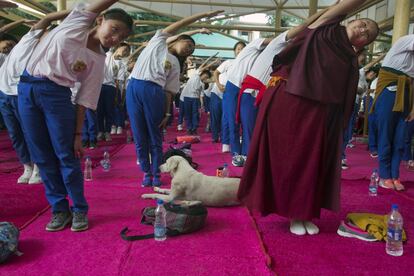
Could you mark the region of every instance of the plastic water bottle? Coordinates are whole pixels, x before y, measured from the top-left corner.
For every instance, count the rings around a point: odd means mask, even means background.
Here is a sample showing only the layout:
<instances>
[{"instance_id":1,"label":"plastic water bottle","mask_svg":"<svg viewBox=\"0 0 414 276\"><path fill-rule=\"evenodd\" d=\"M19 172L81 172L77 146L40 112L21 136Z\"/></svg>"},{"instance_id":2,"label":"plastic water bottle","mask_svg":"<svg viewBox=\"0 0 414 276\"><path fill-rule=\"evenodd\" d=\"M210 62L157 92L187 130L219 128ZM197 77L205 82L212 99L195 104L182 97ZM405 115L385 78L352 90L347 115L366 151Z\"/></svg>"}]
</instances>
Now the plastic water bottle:
<instances>
[{"instance_id":1,"label":"plastic water bottle","mask_svg":"<svg viewBox=\"0 0 414 276\"><path fill-rule=\"evenodd\" d=\"M90 157L88 156L87 155L85 159L84 176L84 180L87 181L92 181L92 162Z\"/></svg>"},{"instance_id":2,"label":"plastic water bottle","mask_svg":"<svg viewBox=\"0 0 414 276\"><path fill-rule=\"evenodd\" d=\"M163 202L162 200L158 199L157 202L157 207L155 211L154 233L154 239L157 241L163 241L167 239L166 232L167 228L166 227L166 211L164 207Z\"/></svg>"},{"instance_id":3,"label":"plastic water bottle","mask_svg":"<svg viewBox=\"0 0 414 276\"><path fill-rule=\"evenodd\" d=\"M394 256L401 256L403 253L402 232L403 226L403 219L401 215L398 211L398 205L393 203L391 212L389 215L387 225L387 233L386 250L387 254Z\"/></svg>"},{"instance_id":4,"label":"plastic water bottle","mask_svg":"<svg viewBox=\"0 0 414 276\"><path fill-rule=\"evenodd\" d=\"M229 177L229 171L228 164L226 163L223 165L222 174L221 173L222 177Z\"/></svg>"},{"instance_id":5,"label":"plastic water bottle","mask_svg":"<svg viewBox=\"0 0 414 276\"><path fill-rule=\"evenodd\" d=\"M108 151L106 149L103 156L103 160L101 160L101 165L103 169L103 171L107 172L109 171L111 167L110 156Z\"/></svg>"},{"instance_id":6,"label":"plastic water bottle","mask_svg":"<svg viewBox=\"0 0 414 276\"><path fill-rule=\"evenodd\" d=\"M369 190L369 196L377 196L377 193L379 181L379 177L377 169L374 169L370 179Z\"/></svg>"},{"instance_id":7,"label":"plastic water bottle","mask_svg":"<svg viewBox=\"0 0 414 276\"><path fill-rule=\"evenodd\" d=\"M131 131L128 129L127 128L126 135L126 143L129 144L133 141L132 140Z\"/></svg>"}]
</instances>

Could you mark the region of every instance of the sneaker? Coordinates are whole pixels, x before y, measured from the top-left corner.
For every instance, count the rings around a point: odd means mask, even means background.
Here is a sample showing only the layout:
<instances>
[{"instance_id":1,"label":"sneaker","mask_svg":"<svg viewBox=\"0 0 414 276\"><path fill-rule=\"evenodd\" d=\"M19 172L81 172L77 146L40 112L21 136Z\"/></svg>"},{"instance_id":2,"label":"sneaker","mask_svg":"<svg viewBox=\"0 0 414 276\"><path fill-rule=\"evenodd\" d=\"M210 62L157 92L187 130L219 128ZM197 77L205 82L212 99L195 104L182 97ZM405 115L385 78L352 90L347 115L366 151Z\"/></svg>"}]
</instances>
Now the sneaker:
<instances>
[{"instance_id":1,"label":"sneaker","mask_svg":"<svg viewBox=\"0 0 414 276\"><path fill-rule=\"evenodd\" d=\"M233 155L232 162L233 166L238 167L243 167L245 162L245 160L243 156L241 155L235 155L234 157Z\"/></svg>"},{"instance_id":2,"label":"sneaker","mask_svg":"<svg viewBox=\"0 0 414 276\"><path fill-rule=\"evenodd\" d=\"M119 135L123 133L123 128L119 126L118 128L117 126L116 133L118 135Z\"/></svg>"},{"instance_id":3,"label":"sneaker","mask_svg":"<svg viewBox=\"0 0 414 276\"><path fill-rule=\"evenodd\" d=\"M227 153L230 152L230 145L224 144L222 146L222 151L223 153Z\"/></svg>"},{"instance_id":4,"label":"sneaker","mask_svg":"<svg viewBox=\"0 0 414 276\"><path fill-rule=\"evenodd\" d=\"M213 138L212 143L219 143L219 139L214 139Z\"/></svg>"},{"instance_id":5,"label":"sneaker","mask_svg":"<svg viewBox=\"0 0 414 276\"><path fill-rule=\"evenodd\" d=\"M104 136L103 132L98 132L97 137L97 141L102 141L104 137Z\"/></svg>"},{"instance_id":6,"label":"sneaker","mask_svg":"<svg viewBox=\"0 0 414 276\"><path fill-rule=\"evenodd\" d=\"M374 236L369 233L362 230L355 226L354 226L350 223L346 223L342 220L341 223L337 231L337 234L343 237L347 237L360 239L361 240L373 242L378 240L374 237Z\"/></svg>"},{"instance_id":7,"label":"sneaker","mask_svg":"<svg viewBox=\"0 0 414 276\"><path fill-rule=\"evenodd\" d=\"M89 149L95 149L97 146L97 142L95 140L91 140L93 141L90 141L89 145Z\"/></svg>"},{"instance_id":8,"label":"sneaker","mask_svg":"<svg viewBox=\"0 0 414 276\"><path fill-rule=\"evenodd\" d=\"M183 129L182 125L180 123L177 127L178 132L179 131L182 131Z\"/></svg>"},{"instance_id":9,"label":"sneaker","mask_svg":"<svg viewBox=\"0 0 414 276\"><path fill-rule=\"evenodd\" d=\"M370 153L370 156L373 158L377 158L378 157L378 153L377 152L374 152Z\"/></svg>"},{"instance_id":10,"label":"sneaker","mask_svg":"<svg viewBox=\"0 0 414 276\"><path fill-rule=\"evenodd\" d=\"M191 134L194 135L198 135L198 133L196 129L193 129Z\"/></svg>"},{"instance_id":11,"label":"sneaker","mask_svg":"<svg viewBox=\"0 0 414 276\"><path fill-rule=\"evenodd\" d=\"M387 189L394 189L394 184L392 179L380 179L379 184L380 187Z\"/></svg>"},{"instance_id":12,"label":"sneaker","mask_svg":"<svg viewBox=\"0 0 414 276\"><path fill-rule=\"evenodd\" d=\"M108 132L104 133L104 140L108 142L111 141L112 141L112 139L110 133L106 133Z\"/></svg>"},{"instance_id":13,"label":"sneaker","mask_svg":"<svg viewBox=\"0 0 414 276\"><path fill-rule=\"evenodd\" d=\"M350 167L348 167L346 159L342 159L341 164L341 168L344 170L348 169Z\"/></svg>"},{"instance_id":14,"label":"sneaker","mask_svg":"<svg viewBox=\"0 0 414 276\"><path fill-rule=\"evenodd\" d=\"M411 171L414 171L414 161L413 160L409 160L407 163L407 169Z\"/></svg>"},{"instance_id":15,"label":"sneaker","mask_svg":"<svg viewBox=\"0 0 414 276\"><path fill-rule=\"evenodd\" d=\"M152 185L152 175L149 173L145 173L144 176L141 186L144 187L151 187Z\"/></svg>"},{"instance_id":16,"label":"sneaker","mask_svg":"<svg viewBox=\"0 0 414 276\"><path fill-rule=\"evenodd\" d=\"M139 165L140 165L139 159L137 157L136 164Z\"/></svg>"},{"instance_id":17,"label":"sneaker","mask_svg":"<svg viewBox=\"0 0 414 276\"><path fill-rule=\"evenodd\" d=\"M155 175L152 181L152 186L155 187L160 187L162 185L161 178L160 180L161 176L157 174L158 175Z\"/></svg>"},{"instance_id":18,"label":"sneaker","mask_svg":"<svg viewBox=\"0 0 414 276\"><path fill-rule=\"evenodd\" d=\"M87 148L88 146L88 141L82 141L82 146L83 148Z\"/></svg>"},{"instance_id":19,"label":"sneaker","mask_svg":"<svg viewBox=\"0 0 414 276\"><path fill-rule=\"evenodd\" d=\"M87 214L84 212L74 212L73 214L73 218L72 222L71 231L76 232L84 231L88 229L88 221Z\"/></svg>"},{"instance_id":20,"label":"sneaker","mask_svg":"<svg viewBox=\"0 0 414 276\"><path fill-rule=\"evenodd\" d=\"M404 185L403 185L399 179L394 179L393 181L394 189L397 191L404 191L405 189Z\"/></svg>"},{"instance_id":21,"label":"sneaker","mask_svg":"<svg viewBox=\"0 0 414 276\"><path fill-rule=\"evenodd\" d=\"M349 148L353 148L356 146L354 144L350 143L348 143L346 147Z\"/></svg>"},{"instance_id":22,"label":"sneaker","mask_svg":"<svg viewBox=\"0 0 414 276\"><path fill-rule=\"evenodd\" d=\"M53 212L51 220L46 226L46 231L54 232L57 231L63 230L66 226L66 225L70 223L72 219L72 216L70 212L68 211L66 212Z\"/></svg>"},{"instance_id":23,"label":"sneaker","mask_svg":"<svg viewBox=\"0 0 414 276\"><path fill-rule=\"evenodd\" d=\"M29 165L24 165L24 171L22 175L18 178L17 183L20 184L26 184L28 183L33 172L33 168Z\"/></svg>"},{"instance_id":24,"label":"sneaker","mask_svg":"<svg viewBox=\"0 0 414 276\"><path fill-rule=\"evenodd\" d=\"M111 128L110 134L112 135L116 134L117 130L116 126L113 125Z\"/></svg>"}]
</instances>

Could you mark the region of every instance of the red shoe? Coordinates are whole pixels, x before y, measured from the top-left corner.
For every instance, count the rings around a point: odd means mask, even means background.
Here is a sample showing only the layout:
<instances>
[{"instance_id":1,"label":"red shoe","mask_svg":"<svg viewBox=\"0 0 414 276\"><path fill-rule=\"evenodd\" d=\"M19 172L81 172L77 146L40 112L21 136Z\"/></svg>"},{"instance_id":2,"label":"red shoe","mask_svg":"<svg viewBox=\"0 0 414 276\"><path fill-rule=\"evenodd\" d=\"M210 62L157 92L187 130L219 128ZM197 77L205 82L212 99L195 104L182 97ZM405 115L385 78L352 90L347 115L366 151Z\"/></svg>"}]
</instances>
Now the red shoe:
<instances>
[{"instance_id":1,"label":"red shoe","mask_svg":"<svg viewBox=\"0 0 414 276\"><path fill-rule=\"evenodd\" d=\"M394 184L392 179L381 179L379 183L379 186L383 187L381 188L390 189L394 189Z\"/></svg>"}]
</instances>

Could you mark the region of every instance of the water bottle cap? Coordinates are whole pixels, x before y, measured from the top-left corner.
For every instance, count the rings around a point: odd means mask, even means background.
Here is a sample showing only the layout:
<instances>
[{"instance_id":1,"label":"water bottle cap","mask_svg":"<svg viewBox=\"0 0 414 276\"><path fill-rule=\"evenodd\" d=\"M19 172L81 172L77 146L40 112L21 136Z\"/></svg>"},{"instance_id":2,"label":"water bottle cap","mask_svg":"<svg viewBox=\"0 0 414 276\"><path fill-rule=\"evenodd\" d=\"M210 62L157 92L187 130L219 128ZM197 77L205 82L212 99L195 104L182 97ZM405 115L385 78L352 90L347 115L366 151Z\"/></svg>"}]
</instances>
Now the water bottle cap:
<instances>
[{"instance_id":1,"label":"water bottle cap","mask_svg":"<svg viewBox=\"0 0 414 276\"><path fill-rule=\"evenodd\" d=\"M164 202L162 201L164 200L158 199L157 202L158 205L163 205Z\"/></svg>"},{"instance_id":2,"label":"water bottle cap","mask_svg":"<svg viewBox=\"0 0 414 276\"><path fill-rule=\"evenodd\" d=\"M228 167L228 164L226 163L224 163L224 167Z\"/></svg>"},{"instance_id":3,"label":"water bottle cap","mask_svg":"<svg viewBox=\"0 0 414 276\"><path fill-rule=\"evenodd\" d=\"M398 210L398 204L392 204L392 210Z\"/></svg>"},{"instance_id":4,"label":"water bottle cap","mask_svg":"<svg viewBox=\"0 0 414 276\"><path fill-rule=\"evenodd\" d=\"M378 172L378 169L374 169L373 172Z\"/></svg>"}]
</instances>

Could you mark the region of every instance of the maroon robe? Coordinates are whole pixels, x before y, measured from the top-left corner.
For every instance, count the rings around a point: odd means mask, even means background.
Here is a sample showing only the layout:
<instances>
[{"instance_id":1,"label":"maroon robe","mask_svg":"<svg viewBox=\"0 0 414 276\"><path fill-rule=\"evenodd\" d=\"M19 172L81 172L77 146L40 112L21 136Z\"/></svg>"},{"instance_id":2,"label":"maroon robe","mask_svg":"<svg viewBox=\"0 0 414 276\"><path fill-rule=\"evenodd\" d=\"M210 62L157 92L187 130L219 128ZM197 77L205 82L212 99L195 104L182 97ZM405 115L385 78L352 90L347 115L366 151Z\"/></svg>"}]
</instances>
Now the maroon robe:
<instances>
[{"instance_id":1,"label":"maroon robe","mask_svg":"<svg viewBox=\"0 0 414 276\"><path fill-rule=\"evenodd\" d=\"M239 198L248 208L258 210L264 215L274 213L290 218L308 220L320 216L321 208L337 211L339 207L340 185L340 156L342 145L342 129L349 119L355 99L358 79L358 70L356 56L347 36L345 28L339 24L343 17L339 17L329 21L315 29L307 29L296 38L293 43L275 57L274 74L284 77L288 81L281 81L274 87L270 87L265 93L259 110L247 160L244 170L238 194Z\"/></svg>"}]
</instances>

